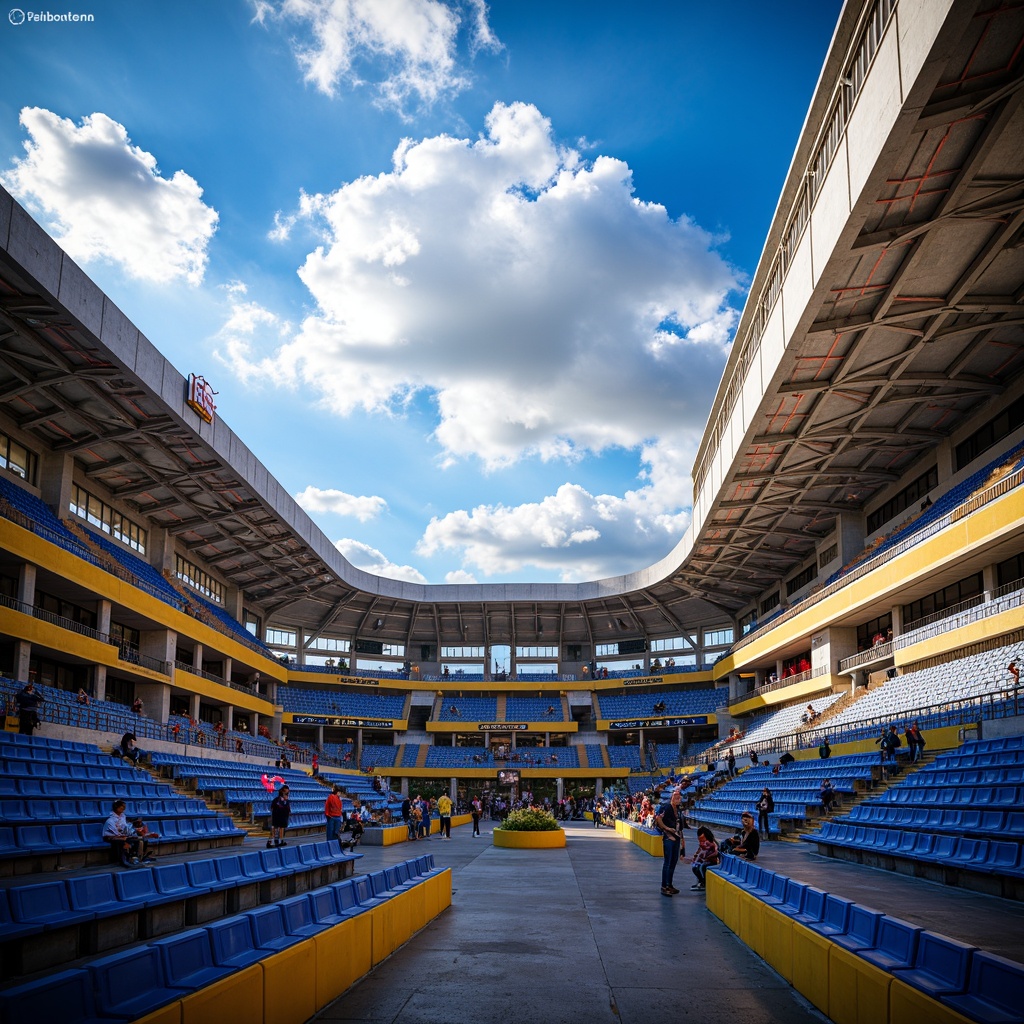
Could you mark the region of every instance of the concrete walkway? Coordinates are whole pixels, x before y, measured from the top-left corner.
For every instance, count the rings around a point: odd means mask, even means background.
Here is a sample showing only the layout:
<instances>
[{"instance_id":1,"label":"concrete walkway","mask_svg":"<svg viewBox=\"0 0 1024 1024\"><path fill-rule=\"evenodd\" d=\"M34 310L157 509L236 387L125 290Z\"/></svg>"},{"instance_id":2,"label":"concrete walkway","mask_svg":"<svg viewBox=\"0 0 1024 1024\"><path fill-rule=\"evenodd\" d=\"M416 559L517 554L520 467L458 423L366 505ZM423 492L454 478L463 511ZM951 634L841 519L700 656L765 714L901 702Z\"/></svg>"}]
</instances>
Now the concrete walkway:
<instances>
[{"instance_id":1,"label":"concrete walkway","mask_svg":"<svg viewBox=\"0 0 1024 1024\"><path fill-rule=\"evenodd\" d=\"M473 840L468 827L455 830L452 840L364 849L358 870L368 872L419 853L432 852L436 864L453 868L453 906L340 999L319 1014L317 1021L350 1022L505 1024L513 1020L543 1024L649 1024L653 1021L712 1020L741 1024L822 1022L824 1018L705 908L703 894L689 892L693 877L687 864L680 863L674 882L684 892L670 899L659 894L661 862L607 828L596 830L588 823L569 824L565 851L511 851L492 847L487 826L483 837Z\"/></svg>"}]
</instances>

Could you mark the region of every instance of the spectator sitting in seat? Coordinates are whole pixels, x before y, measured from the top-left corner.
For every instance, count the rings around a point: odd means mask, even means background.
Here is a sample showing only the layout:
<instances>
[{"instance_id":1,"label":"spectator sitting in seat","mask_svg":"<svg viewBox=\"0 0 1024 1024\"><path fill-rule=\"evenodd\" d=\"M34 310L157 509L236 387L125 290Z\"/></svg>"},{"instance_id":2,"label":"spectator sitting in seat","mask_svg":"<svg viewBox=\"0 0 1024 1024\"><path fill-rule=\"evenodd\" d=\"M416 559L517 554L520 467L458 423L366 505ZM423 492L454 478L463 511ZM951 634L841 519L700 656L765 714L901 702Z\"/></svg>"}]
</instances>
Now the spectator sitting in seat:
<instances>
[{"instance_id":1,"label":"spectator sitting in seat","mask_svg":"<svg viewBox=\"0 0 1024 1024\"><path fill-rule=\"evenodd\" d=\"M89 705L90 699L88 694L84 688L79 688L76 698L78 703L81 705Z\"/></svg>"},{"instance_id":2,"label":"spectator sitting in seat","mask_svg":"<svg viewBox=\"0 0 1024 1024\"><path fill-rule=\"evenodd\" d=\"M133 835L125 816L126 802L122 799L116 799L112 805L112 810L104 825L102 837L116 851L121 863L126 866L131 866L139 863L139 850L142 841L137 836Z\"/></svg>"},{"instance_id":3,"label":"spectator sitting in seat","mask_svg":"<svg viewBox=\"0 0 1024 1024\"><path fill-rule=\"evenodd\" d=\"M696 877L698 883L690 887L695 890L705 890L707 868L719 863L719 850L713 834L707 826L700 826L697 831L698 848L691 861L693 873Z\"/></svg>"},{"instance_id":4,"label":"spectator sitting in seat","mask_svg":"<svg viewBox=\"0 0 1024 1024\"><path fill-rule=\"evenodd\" d=\"M141 768L140 764L141 752L136 745L137 738L135 734L129 731L124 734L121 738L119 752L122 757L127 760L136 768Z\"/></svg>"},{"instance_id":5,"label":"spectator sitting in seat","mask_svg":"<svg viewBox=\"0 0 1024 1024\"><path fill-rule=\"evenodd\" d=\"M829 777L823 780L820 789L820 796L822 807L824 813L830 813L833 805L838 799L838 794L834 788Z\"/></svg>"},{"instance_id":6,"label":"spectator sitting in seat","mask_svg":"<svg viewBox=\"0 0 1024 1024\"><path fill-rule=\"evenodd\" d=\"M150 846L155 846L156 842L160 838L159 834L149 829L142 818L138 817L129 822L129 836L138 839L140 844L138 855L142 863L153 863L155 858Z\"/></svg>"},{"instance_id":7,"label":"spectator sitting in seat","mask_svg":"<svg viewBox=\"0 0 1024 1024\"><path fill-rule=\"evenodd\" d=\"M754 826L754 816L750 811L741 813L741 830L733 837L724 841L721 845L721 852L742 856L751 861L755 861L759 853L760 837Z\"/></svg>"},{"instance_id":8,"label":"spectator sitting in seat","mask_svg":"<svg viewBox=\"0 0 1024 1024\"><path fill-rule=\"evenodd\" d=\"M795 758L790 751L786 751L780 756L778 766L783 767L795 761Z\"/></svg>"},{"instance_id":9,"label":"spectator sitting in seat","mask_svg":"<svg viewBox=\"0 0 1024 1024\"><path fill-rule=\"evenodd\" d=\"M144 704L141 698L137 697L134 701L132 705L132 711L138 715L142 715L144 708Z\"/></svg>"}]
</instances>

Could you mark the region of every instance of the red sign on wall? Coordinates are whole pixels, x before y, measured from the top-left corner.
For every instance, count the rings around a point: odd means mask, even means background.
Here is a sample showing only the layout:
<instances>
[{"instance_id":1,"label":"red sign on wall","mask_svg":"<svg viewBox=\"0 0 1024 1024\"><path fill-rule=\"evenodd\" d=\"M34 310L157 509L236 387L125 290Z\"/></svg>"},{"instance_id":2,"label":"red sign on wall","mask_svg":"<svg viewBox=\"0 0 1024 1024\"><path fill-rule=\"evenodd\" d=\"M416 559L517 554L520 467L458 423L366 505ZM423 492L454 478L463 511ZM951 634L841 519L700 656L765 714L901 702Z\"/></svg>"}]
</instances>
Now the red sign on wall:
<instances>
[{"instance_id":1,"label":"red sign on wall","mask_svg":"<svg viewBox=\"0 0 1024 1024\"><path fill-rule=\"evenodd\" d=\"M214 400L215 392L204 377L191 374L189 378L187 404L204 420L208 423L213 423L216 406Z\"/></svg>"}]
</instances>

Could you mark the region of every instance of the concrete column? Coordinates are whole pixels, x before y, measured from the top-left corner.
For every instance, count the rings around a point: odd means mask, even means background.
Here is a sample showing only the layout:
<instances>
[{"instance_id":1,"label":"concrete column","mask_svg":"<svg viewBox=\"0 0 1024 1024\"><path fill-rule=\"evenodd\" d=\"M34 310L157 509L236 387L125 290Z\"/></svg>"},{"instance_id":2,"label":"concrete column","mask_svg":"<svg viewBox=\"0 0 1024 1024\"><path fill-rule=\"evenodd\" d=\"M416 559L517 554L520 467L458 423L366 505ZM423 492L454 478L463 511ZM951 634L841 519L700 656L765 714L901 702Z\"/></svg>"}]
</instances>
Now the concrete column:
<instances>
[{"instance_id":1,"label":"concrete column","mask_svg":"<svg viewBox=\"0 0 1024 1024\"><path fill-rule=\"evenodd\" d=\"M194 720L199 721L200 701L200 694L191 694L188 699L189 703L189 716Z\"/></svg>"},{"instance_id":2,"label":"concrete column","mask_svg":"<svg viewBox=\"0 0 1024 1024\"><path fill-rule=\"evenodd\" d=\"M107 673L107 666L103 665L95 665L93 675L93 689L92 696L98 700L105 700L105 692Z\"/></svg>"},{"instance_id":3,"label":"concrete column","mask_svg":"<svg viewBox=\"0 0 1024 1024\"><path fill-rule=\"evenodd\" d=\"M74 458L70 455L49 452L45 452L39 457L40 497L60 517L67 516L70 503L73 478Z\"/></svg>"},{"instance_id":4,"label":"concrete column","mask_svg":"<svg viewBox=\"0 0 1024 1024\"><path fill-rule=\"evenodd\" d=\"M34 606L35 602L37 575L37 567L30 563L22 563L19 570L17 598L20 602Z\"/></svg>"},{"instance_id":5,"label":"concrete column","mask_svg":"<svg viewBox=\"0 0 1024 1024\"><path fill-rule=\"evenodd\" d=\"M453 803L456 803L458 792L457 777L450 777L449 782L449 789L448 794Z\"/></svg>"},{"instance_id":6,"label":"concrete column","mask_svg":"<svg viewBox=\"0 0 1024 1024\"><path fill-rule=\"evenodd\" d=\"M991 563L983 567L983 589L986 601L992 600L992 596L998 588L998 581L996 565Z\"/></svg>"},{"instance_id":7,"label":"concrete column","mask_svg":"<svg viewBox=\"0 0 1024 1024\"><path fill-rule=\"evenodd\" d=\"M230 683L232 674L232 667L233 659L229 656L224 655L223 664L223 678Z\"/></svg>"},{"instance_id":8,"label":"concrete column","mask_svg":"<svg viewBox=\"0 0 1024 1024\"><path fill-rule=\"evenodd\" d=\"M202 671L203 659L203 645L197 642L194 647L192 664L194 669L200 672Z\"/></svg>"},{"instance_id":9,"label":"concrete column","mask_svg":"<svg viewBox=\"0 0 1024 1024\"><path fill-rule=\"evenodd\" d=\"M234 706L230 704L223 706L222 712L225 728L229 731L233 729L234 725Z\"/></svg>"},{"instance_id":10,"label":"concrete column","mask_svg":"<svg viewBox=\"0 0 1024 1024\"><path fill-rule=\"evenodd\" d=\"M31 655L31 643L23 640L17 640L15 643L14 656L14 673L16 681L27 682L29 678L29 670Z\"/></svg>"}]
</instances>

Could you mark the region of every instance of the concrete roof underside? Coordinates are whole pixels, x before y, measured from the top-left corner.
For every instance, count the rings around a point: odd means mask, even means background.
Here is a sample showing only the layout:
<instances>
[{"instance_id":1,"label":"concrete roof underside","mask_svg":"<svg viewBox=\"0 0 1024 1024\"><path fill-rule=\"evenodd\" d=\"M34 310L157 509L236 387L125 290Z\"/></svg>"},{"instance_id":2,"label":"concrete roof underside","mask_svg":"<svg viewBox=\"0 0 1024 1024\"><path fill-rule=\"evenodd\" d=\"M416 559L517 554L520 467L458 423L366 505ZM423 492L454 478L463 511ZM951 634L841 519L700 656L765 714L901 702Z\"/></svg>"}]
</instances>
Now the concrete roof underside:
<instances>
[{"instance_id":1,"label":"concrete roof underside","mask_svg":"<svg viewBox=\"0 0 1024 1024\"><path fill-rule=\"evenodd\" d=\"M1024 10L1021 6L954 2L892 128L801 313L756 402L735 455L684 540L662 562L627 576L582 584L424 586L383 579L352 567L222 420L207 426L185 404L185 380L5 192L0 197L0 408L46 452L72 455L86 479L173 537L178 550L241 591L267 622L288 622L321 632L399 643L559 645L684 635L728 620L807 561L842 513L857 513L916 464L928 466L934 449L971 415L1021 389L1024 377L1024 113L1022 109ZM747 373L742 348L774 263L792 235L793 206L846 72L850 46L871 4L844 7L711 416L721 419ZM717 444L708 430L694 477L706 487L700 463Z\"/></svg>"}]
</instances>

